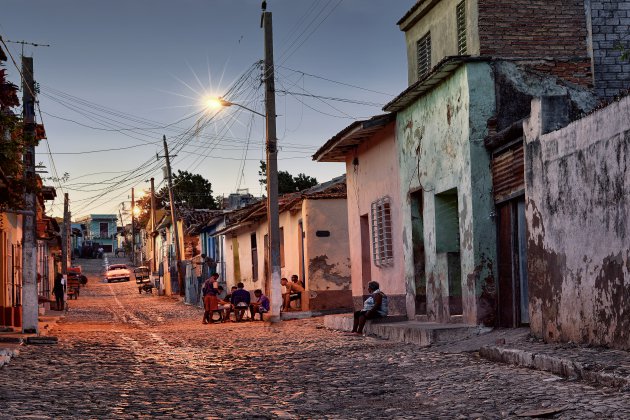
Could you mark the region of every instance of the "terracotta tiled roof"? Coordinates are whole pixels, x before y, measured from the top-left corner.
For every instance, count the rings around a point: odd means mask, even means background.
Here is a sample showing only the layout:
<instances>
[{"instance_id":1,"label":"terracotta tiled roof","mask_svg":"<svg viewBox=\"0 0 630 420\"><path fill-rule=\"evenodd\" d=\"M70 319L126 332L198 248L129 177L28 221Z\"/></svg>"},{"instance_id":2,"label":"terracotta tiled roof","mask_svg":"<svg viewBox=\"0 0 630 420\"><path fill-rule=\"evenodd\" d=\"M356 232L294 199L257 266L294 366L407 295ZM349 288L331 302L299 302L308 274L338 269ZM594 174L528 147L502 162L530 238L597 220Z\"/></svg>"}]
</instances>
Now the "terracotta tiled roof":
<instances>
[{"instance_id":1,"label":"terracotta tiled roof","mask_svg":"<svg viewBox=\"0 0 630 420\"><path fill-rule=\"evenodd\" d=\"M345 199L347 195L346 192L346 177L343 175L329 181L298 192L286 194L279 197L278 201L280 213L292 210L305 199L315 200L320 199ZM257 223L262 220L266 219L267 215L266 200L261 201L251 204L243 208L226 213L227 220L225 228L216 233L225 233L237 229L241 226Z\"/></svg>"}]
</instances>

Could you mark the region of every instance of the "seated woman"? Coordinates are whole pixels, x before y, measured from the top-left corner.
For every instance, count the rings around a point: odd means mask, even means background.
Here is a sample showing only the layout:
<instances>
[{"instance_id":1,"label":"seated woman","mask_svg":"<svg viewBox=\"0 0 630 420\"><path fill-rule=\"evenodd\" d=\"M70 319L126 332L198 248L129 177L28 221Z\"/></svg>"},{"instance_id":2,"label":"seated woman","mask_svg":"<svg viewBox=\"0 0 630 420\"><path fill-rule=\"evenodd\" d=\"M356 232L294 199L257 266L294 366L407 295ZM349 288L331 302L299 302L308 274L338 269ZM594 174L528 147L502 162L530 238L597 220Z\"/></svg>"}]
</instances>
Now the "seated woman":
<instances>
[{"instance_id":1,"label":"seated woman","mask_svg":"<svg viewBox=\"0 0 630 420\"><path fill-rule=\"evenodd\" d=\"M379 283L375 281L368 282L368 291L371 295L365 300L363 309L354 313L354 320L352 332L354 334L361 335L367 319L374 319L387 316L388 310L388 302L387 297L380 289Z\"/></svg>"}]
</instances>

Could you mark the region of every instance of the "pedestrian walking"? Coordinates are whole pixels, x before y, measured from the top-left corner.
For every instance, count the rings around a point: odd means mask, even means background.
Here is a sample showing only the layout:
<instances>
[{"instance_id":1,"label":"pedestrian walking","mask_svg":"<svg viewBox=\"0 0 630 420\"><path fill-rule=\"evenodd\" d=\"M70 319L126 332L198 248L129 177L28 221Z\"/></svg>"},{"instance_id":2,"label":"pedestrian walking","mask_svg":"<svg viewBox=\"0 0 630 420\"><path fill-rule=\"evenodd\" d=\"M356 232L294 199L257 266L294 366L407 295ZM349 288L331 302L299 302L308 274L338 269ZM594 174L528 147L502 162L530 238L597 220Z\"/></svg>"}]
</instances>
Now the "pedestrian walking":
<instances>
[{"instance_id":1,"label":"pedestrian walking","mask_svg":"<svg viewBox=\"0 0 630 420\"><path fill-rule=\"evenodd\" d=\"M63 310L64 299L65 287L64 289L63 275L59 272L55 277L53 288L53 293L55 296L56 306L56 310Z\"/></svg>"}]
</instances>

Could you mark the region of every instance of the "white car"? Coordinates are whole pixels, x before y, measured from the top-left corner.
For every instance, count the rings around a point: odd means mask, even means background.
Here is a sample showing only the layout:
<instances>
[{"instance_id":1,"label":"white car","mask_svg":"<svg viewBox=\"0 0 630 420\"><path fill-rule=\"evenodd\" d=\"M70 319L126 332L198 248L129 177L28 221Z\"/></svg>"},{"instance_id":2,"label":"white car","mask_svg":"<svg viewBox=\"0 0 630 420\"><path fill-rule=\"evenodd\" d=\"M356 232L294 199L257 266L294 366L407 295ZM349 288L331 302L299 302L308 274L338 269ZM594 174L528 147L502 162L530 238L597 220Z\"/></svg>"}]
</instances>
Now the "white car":
<instances>
[{"instance_id":1,"label":"white car","mask_svg":"<svg viewBox=\"0 0 630 420\"><path fill-rule=\"evenodd\" d=\"M127 266L123 264L114 264L107 267L105 274L105 278L109 284L111 281L129 281L131 276L131 272Z\"/></svg>"}]
</instances>

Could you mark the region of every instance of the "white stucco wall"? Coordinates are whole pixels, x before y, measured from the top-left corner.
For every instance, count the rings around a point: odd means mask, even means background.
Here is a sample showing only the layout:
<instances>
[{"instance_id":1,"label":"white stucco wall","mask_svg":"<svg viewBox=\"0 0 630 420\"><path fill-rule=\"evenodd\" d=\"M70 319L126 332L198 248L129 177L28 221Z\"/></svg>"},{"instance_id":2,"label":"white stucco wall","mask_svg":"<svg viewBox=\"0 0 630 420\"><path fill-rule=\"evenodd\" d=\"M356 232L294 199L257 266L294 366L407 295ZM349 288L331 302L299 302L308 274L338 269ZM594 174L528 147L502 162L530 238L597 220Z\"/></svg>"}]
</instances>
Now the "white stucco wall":
<instances>
[{"instance_id":1,"label":"white stucco wall","mask_svg":"<svg viewBox=\"0 0 630 420\"><path fill-rule=\"evenodd\" d=\"M305 251L305 262L307 266L308 277L307 282L309 290L317 291L350 290L350 257L348 241L347 203L346 199L319 199L303 201L302 214L306 236ZM331 236L321 237L316 236L316 231L327 231Z\"/></svg>"}]
</instances>

